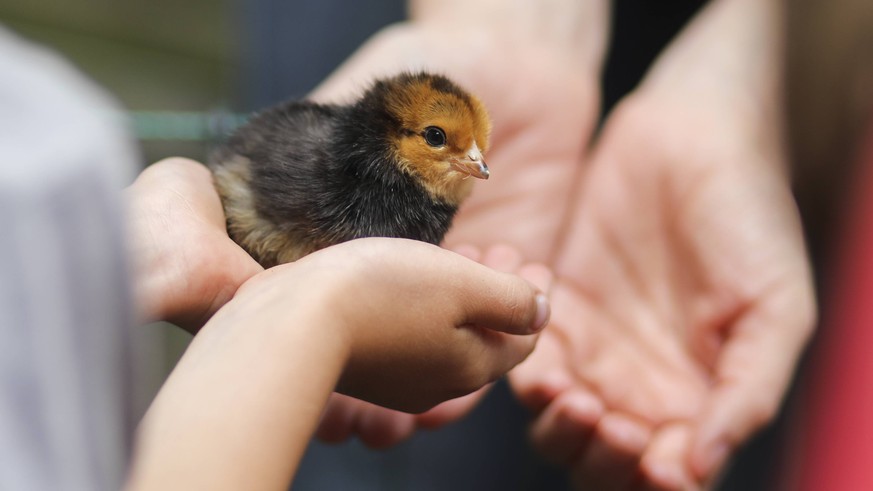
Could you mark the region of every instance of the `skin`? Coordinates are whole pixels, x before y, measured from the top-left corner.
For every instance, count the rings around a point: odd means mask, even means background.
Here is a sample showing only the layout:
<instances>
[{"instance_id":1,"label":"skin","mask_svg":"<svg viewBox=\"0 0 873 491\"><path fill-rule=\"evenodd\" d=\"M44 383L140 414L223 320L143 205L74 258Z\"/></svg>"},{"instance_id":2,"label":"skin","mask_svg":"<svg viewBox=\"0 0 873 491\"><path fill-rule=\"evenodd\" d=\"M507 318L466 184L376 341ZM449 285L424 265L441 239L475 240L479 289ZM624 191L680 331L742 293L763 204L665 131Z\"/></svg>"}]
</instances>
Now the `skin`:
<instances>
[{"instance_id":1,"label":"skin","mask_svg":"<svg viewBox=\"0 0 873 491\"><path fill-rule=\"evenodd\" d=\"M483 22L464 5L457 9L465 17L454 22L432 22L428 20L390 27L373 38L311 94L316 101L330 102L354 100L367 81L402 71L424 69L444 74L481 99L494 123L487 155L491 175L486 183L478 182L474 192L464 204L447 238L448 247L467 244L486 248L503 241L517 248L529 260L543 262L552 256L563 216L563 204L556 213L554 203L562 203L568 198L598 112L597 76L589 65L596 64L569 52L577 44L596 44L599 18L571 32L561 28L564 18L555 13L549 24L531 33L548 45L528 43L528 38L508 39L501 35L503 27ZM517 83L506 83L506 75L517 76ZM555 2L554 8L543 12L560 12L560 2ZM529 193L531 185L549 192ZM493 53L512 52L513 57L493 56ZM581 111L564 111L567 106L585 108Z\"/></svg>"},{"instance_id":2,"label":"skin","mask_svg":"<svg viewBox=\"0 0 873 491\"><path fill-rule=\"evenodd\" d=\"M539 287L515 275L499 272L434 245L399 239L362 239L327 248L302 259L250 276L200 330L148 411L139 429L128 489L285 489L318 422L324 403L335 387L357 397L400 410L418 412L450 398L466 394L504 374L529 354L549 316L548 304L537 288L548 289L549 276L541 267L531 266L518 270ZM168 227L167 234L133 235L131 240L150 250L186 251L185 244L171 242L187 223L166 221L177 212L213 231L211 217L221 213L221 205L206 188L201 165L185 159L174 159L157 163L128 190L129 205ZM212 306L211 300L185 291L203 278L190 278L181 285L166 284L165 294L200 300L185 304L176 312L198 314ZM137 282L149 285L174 277L161 268L178 266L173 262L155 262L156 269L138 269ZM186 190L185 199L145 213L150 203L165 203L161 197L170 181L176 190ZM168 305L172 299L151 297L144 305ZM213 247L220 251L228 236L215 233Z\"/></svg>"},{"instance_id":3,"label":"skin","mask_svg":"<svg viewBox=\"0 0 873 491\"><path fill-rule=\"evenodd\" d=\"M447 2L443 13L438 2L410 5L416 21L391 27L371 39L311 95L318 101L355 100L362 82L405 70L427 69L445 74L482 99L494 122L487 158L492 172L488 182L479 184L459 212L446 240L448 247L474 246L493 249L483 260L494 267L511 270L526 259L544 263L555 257L563 223L569 210L568 203L579 176L581 162L598 113L599 94L596 89L601 52L593 47L604 46L606 15L604 5L553 1L540 10L509 15L507 9L496 9L507 17L467 16L450 21L423 13L441 11L440 16L486 6L476 3L459 7ZM352 435L358 435L365 444L377 448L390 446L410 436L416 428L441 426L462 416L474 407L482 391L417 416L394 412L336 395L331 400L319 436L329 441L341 441ZM516 31L517 22L536 18L538 23L524 26L519 36L507 39L504 33ZM579 22L568 26L565 13L568 8L580 13ZM493 56L493 53L513 52L513 57ZM567 111L567 107L579 107L579 111ZM506 84L509 76L517 83Z\"/></svg>"},{"instance_id":4,"label":"skin","mask_svg":"<svg viewBox=\"0 0 873 491\"><path fill-rule=\"evenodd\" d=\"M125 192L128 207L129 247L134 260L135 286L143 321L168 320L194 334L222 306L229 301L242 283L263 270L248 254L228 237L225 226L225 218L218 195L213 186L211 173L203 165L187 159L173 158L152 165L145 169Z\"/></svg>"},{"instance_id":5,"label":"skin","mask_svg":"<svg viewBox=\"0 0 873 491\"><path fill-rule=\"evenodd\" d=\"M602 2L554 2L548 5L492 10L490 15L475 15L447 1L413 3L414 23L392 28L370 41L316 93L322 100L347 99L362 80L407 68L440 69L481 97L495 121L489 161L494 177L476 191L460 214L449 244L510 242L483 255L485 261L510 270L525 257L550 262L559 278L553 289L554 319L529 361L511 373L515 392L534 410L531 439L546 455L570 468L580 489L692 489L709 485L735 449L774 414L815 318L815 305L795 208L790 192L778 127L778 55L772 3L743 0L716 0L667 48L641 86L609 116L603 135L588 156L588 140L597 111L597 83L605 36ZM337 441L355 433L374 447L395 444L419 427L439 426L463 415L477 400L470 395L414 417L334 394L319 435ZM512 63L497 55L509 49L513 52Z\"/></svg>"},{"instance_id":6,"label":"skin","mask_svg":"<svg viewBox=\"0 0 873 491\"><path fill-rule=\"evenodd\" d=\"M816 315L811 276L804 247L798 213L790 191L780 133L777 63L779 42L774 25L779 14L775 6L760 2L720 1L706 8L659 60L642 85L610 117L592 158L556 270L565 276L552 294L555 304L554 340L545 340L538 354L512 377L518 394L531 405L562 403L564 396L592 396L603 408L598 420L593 412L573 420L578 432L594 435L586 450L584 439L571 446L554 425L539 420L532 434L534 441L561 439L571 449L553 456L566 461L580 486L601 482L595 489L685 489L710 486L730 455L777 412L799 356L811 334ZM639 471L642 482L606 480L599 460L613 461L612 474L630 476ZM564 380L543 384L544 374L563 374ZM612 431L603 421L623 421L623 431ZM591 457L592 446L609 457ZM729 37L743 40L729 45L722 40ZM621 390L632 379L634 391Z\"/></svg>"},{"instance_id":7,"label":"skin","mask_svg":"<svg viewBox=\"0 0 873 491\"><path fill-rule=\"evenodd\" d=\"M534 411L531 440L545 455L567 466L580 489L692 489L710 486L734 451L775 415L817 314L809 269L780 141L778 10L775 3L746 0L717 0L705 9L664 52L641 85L611 115L590 154L586 150L597 108L596 84L604 44L596 13L605 11L599 2L550 5L552 9L519 6L481 17L448 2L413 2L413 22L392 28L372 39L316 93L326 99L351 91L351 82L411 65L446 72L481 97L494 118L489 185L479 187L459 215L448 242L484 245L507 242L522 254L505 260L510 264L524 257L548 262L559 277L552 291L553 320L530 359L510 374L515 393ZM327 413L343 416L332 420L334 441L355 433L375 447L397 443L418 427L442 425L464 414L477 400L472 397L415 417L335 397ZM570 12L582 9L575 25L549 12ZM513 57L492 56L510 50Z\"/></svg>"}]
</instances>

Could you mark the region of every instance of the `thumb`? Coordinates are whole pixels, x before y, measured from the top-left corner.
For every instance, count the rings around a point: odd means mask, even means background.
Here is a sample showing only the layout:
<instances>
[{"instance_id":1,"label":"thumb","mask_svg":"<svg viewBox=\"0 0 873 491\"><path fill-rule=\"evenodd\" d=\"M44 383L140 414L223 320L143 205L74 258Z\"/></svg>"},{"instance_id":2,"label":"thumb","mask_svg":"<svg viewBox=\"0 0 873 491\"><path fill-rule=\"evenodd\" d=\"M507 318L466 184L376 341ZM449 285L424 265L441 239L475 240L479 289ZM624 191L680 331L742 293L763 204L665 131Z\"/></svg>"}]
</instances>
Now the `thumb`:
<instances>
[{"instance_id":1,"label":"thumb","mask_svg":"<svg viewBox=\"0 0 873 491\"><path fill-rule=\"evenodd\" d=\"M798 305L811 305L794 300L784 302L780 299L765 306L759 306L741 318L734 327L734 332L724 348L717 367L718 380L699 418L691 453L691 466L698 478L706 482L717 473L731 453L754 433L773 419L778 411L792 375L798 357L810 336L815 316L812 308L799 308Z\"/></svg>"},{"instance_id":2,"label":"thumb","mask_svg":"<svg viewBox=\"0 0 873 491\"><path fill-rule=\"evenodd\" d=\"M473 281L464 281L461 285L460 294L464 316L461 324L512 334L521 335L533 334L542 330L548 322L551 311L549 301L545 294L529 282L515 275L494 271L479 265L479 276Z\"/></svg>"}]
</instances>

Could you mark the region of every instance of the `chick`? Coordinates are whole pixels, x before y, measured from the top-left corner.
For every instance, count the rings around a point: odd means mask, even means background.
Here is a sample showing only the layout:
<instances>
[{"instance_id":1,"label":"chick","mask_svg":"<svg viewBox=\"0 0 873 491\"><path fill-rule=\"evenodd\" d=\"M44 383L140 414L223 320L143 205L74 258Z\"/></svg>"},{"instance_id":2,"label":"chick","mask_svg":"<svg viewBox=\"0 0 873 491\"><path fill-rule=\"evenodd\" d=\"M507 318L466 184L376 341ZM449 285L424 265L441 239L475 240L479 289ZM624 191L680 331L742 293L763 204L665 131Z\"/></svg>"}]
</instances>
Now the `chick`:
<instances>
[{"instance_id":1,"label":"chick","mask_svg":"<svg viewBox=\"0 0 873 491\"><path fill-rule=\"evenodd\" d=\"M410 238L437 244L442 241L460 204L471 193L473 178L487 179L490 173L482 155L487 149L491 123L483 104L444 76L422 73L404 74L375 82L356 103L348 105L321 104L305 101L284 103L261 113L235 132L210 160L216 188L221 196L231 237L265 267L295 260L318 249L357 238L374 236Z\"/></svg>"}]
</instances>

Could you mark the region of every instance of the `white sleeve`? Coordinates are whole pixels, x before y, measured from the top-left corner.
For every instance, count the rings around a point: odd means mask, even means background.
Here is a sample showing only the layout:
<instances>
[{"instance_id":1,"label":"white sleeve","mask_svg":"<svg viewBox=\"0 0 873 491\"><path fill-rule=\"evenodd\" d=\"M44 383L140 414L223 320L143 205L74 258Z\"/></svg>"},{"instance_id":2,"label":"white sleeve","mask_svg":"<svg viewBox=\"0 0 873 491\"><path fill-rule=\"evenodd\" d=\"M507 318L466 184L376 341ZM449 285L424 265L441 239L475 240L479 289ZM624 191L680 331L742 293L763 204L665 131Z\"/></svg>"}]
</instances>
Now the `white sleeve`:
<instances>
[{"instance_id":1,"label":"white sleeve","mask_svg":"<svg viewBox=\"0 0 873 491\"><path fill-rule=\"evenodd\" d=\"M131 347L129 342L132 308L124 245L119 187L135 170L136 154L122 125L112 119L112 107L107 98L64 62L48 52L25 43L0 27L0 490L116 490L122 486L129 452L131 433Z\"/></svg>"}]
</instances>

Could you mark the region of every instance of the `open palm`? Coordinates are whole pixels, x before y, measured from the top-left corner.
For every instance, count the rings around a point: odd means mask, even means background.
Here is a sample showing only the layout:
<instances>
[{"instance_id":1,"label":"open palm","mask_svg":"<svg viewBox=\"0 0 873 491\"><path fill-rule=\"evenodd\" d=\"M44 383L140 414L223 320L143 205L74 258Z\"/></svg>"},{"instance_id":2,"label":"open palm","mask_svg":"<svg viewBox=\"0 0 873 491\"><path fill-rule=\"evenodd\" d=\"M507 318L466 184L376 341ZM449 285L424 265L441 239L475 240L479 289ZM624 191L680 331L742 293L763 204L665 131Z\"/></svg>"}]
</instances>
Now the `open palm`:
<instances>
[{"instance_id":1,"label":"open palm","mask_svg":"<svg viewBox=\"0 0 873 491\"><path fill-rule=\"evenodd\" d=\"M531 437L545 454L570 466L581 489L694 489L712 484L729 456L775 414L815 320L815 301L796 206L791 195L780 133L779 3L720 0L708 4L660 56L639 87L610 115L578 193L564 244L553 266L560 279L553 295L553 322L527 362L515 370L511 380L518 395L538 411Z\"/></svg>"},{"instance_id":2,"label":"open palm","mask_svg":"<svg viewBox=\"0 0 873 491\"><path fill-rule=\"evenodd\" d=\"M485 247L499 241L515 246L530 260L545 261L552 252L563 219L572 185L598 113L597 75L574 65L550 50L476 31L455 32L402 23L387 29L371 40L312 94L315 99L324 101L353 100L374 78L410 70L426 70L446 74L482 99L494 122L490 148L484 156L493 173L487 182L478 183L472 196L462 207L445 245L468 244ZM514 54L510 57L494 56L507 49Z\"/></svg>"},{"instance_id":3,"label":"open palm","mask_svg":"<svg viewBox=\"0 0 873 491\"><path fill-rule=\"evenodd\" d=\"M533 438L548 456L571 466L580 485L586 489L632 489L638 470L644 481L679 490L709 473L709 467L772 417L812 322L814 306L797 213L785 178L771 148L748 144L757 140L728 118L712 118L712 107L690 105L643 93L625 101L610 118L578 196L566 241L554 266L559 280L553 291L553 320L530 359L513 373L514 386L523 400L543 411L533 429Z\"/></svg>"}]
</instances>

